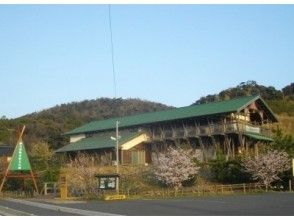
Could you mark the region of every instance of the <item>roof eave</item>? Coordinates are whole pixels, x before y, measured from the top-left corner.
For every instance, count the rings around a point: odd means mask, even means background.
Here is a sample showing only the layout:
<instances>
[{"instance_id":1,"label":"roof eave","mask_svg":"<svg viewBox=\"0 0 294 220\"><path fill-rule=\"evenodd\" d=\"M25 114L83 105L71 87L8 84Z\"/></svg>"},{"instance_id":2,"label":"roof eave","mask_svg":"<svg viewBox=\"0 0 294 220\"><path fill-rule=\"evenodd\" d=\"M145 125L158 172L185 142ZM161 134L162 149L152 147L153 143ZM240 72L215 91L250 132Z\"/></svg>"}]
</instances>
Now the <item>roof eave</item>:
<instances>
[{"instance_id":1,"label":"roof eave","mask_svg":"<svg viewBox=\"0 0 294 220\"><path fill-rule=\"evenodd\" d=\"M239 108L237 112L239 113L242 110L248 106L248 105L257 100L260 99L262 102L266 107L269 111L275 120L274 122L278 122L278 119L271 109L267 104L262 98L260 95L256 95L256 96L251 99L253 100L251 100L244 105Z\"/></svg>"}]
</instances>

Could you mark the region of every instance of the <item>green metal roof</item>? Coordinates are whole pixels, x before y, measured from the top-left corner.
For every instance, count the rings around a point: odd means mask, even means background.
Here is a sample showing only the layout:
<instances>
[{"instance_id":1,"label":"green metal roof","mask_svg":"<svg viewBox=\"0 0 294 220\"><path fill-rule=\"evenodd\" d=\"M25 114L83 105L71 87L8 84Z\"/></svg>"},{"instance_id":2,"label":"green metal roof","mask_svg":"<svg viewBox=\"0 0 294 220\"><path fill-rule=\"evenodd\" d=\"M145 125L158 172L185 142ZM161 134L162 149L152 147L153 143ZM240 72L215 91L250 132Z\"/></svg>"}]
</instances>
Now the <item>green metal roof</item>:
<instances>
[{"instance_id":1,"label":"green metal roof","mask_svg":"<svg viewBox=\"0 0 294 220\"><path fill-rule=\"evenodd\" d=\"M259 96L248 96L219 102L215 102L206 104L196 105L178 108L167 110L128 116L115 118L111 118L106 120L94 121L77 128L64 134L68 135L84 133L96 131L110 130L115 128L116 121L119 121L119 126L120 128L153 123L160 122L189 118L210 115L233 112L238 112L244 108L252 102L260 98L263 103L265 102ZM273 114L273 118L277 119L276 118ZM270 110L271 114L273 112Z\"/></svg>"},{"instance_id":2,"label":"green metal roof","mask_svg":"<svg viewBox=\"0 0 294 220\"><path fill-rule=\"evenodd\" d=\"M252 138L256 140L267 141L273 141L273 139L262 135L249 133L246 133L244 134L250 138Z\"/></svg>"},{"instance_id":3,"label":"green metal roof","mask_svg":"<svg viewBox=\"0 0 294 220\"><path fill-rule=\"evenodd\" d=\"M72 143L69 144L55 151L55 152L59 153L63 152L78 151L91 150L102 149L111 148L115 148L117 142L113 140L112 141L111 136L115 137L115 132L104 132L99 134L92 137L86 138L84 138L76 142ZM141 134L140 132L120 132L121 139L120 137L119 142L120 145L125 143Z\"/></svg>"}]
</instances>

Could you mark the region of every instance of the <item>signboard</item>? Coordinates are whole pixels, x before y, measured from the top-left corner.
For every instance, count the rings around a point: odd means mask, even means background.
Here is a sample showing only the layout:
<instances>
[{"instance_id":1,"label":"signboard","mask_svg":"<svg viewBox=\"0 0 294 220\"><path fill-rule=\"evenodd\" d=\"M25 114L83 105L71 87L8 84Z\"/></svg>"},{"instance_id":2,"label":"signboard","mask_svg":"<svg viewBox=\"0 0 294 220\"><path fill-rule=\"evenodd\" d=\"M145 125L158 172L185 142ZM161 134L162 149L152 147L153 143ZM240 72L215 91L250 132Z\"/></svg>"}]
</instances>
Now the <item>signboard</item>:
<instances>
[{"instance_id":1,"label":"signboard","mask_svg":"<svg viewBox=\"0 0 294 220\"><path fill-rule=\"evenodd\" d=\"M10 162L8 170L11 171L29 171L31 170L31 166L25 149L24 143L21 141L19 141L16 146L16 148Z\"/></svg>"},{"instance_id":2,"label":"signboard","mask_svg":"<svg viewBox=\"0 0 294 220\"><path fill-rule=\"evenodd\" d=\"M98 175L95 177L98 177L98 188L102 190L115 190L116 188L117 181L119 177L118 175Z\"/></svg>"},{"instance_id":3,"label":"signboard","mask_svg":"<svg viewBox=\"0 0 294 220\"><path fill-rule=\"evenodd\" d=\"M245 128L246 131L249 132L256 133L260 133L260 128L258 127L254 127L246 125Z\"/></svg>"}]
</instances>

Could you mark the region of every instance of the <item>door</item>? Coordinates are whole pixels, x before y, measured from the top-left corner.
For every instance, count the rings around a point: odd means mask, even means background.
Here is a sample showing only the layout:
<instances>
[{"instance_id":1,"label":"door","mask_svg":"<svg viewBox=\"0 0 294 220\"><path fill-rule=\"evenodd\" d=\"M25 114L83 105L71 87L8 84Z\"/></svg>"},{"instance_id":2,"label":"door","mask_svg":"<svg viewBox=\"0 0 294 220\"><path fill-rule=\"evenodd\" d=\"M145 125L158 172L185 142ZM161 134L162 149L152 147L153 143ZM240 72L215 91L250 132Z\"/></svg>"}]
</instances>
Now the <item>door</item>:
<instances>
[{"instance_id":1,"label":"door","mask_svg":"<svg viewBox=\"0 0 294 220\"><path fill-rule=\"evenodd\" d=\"M145 164L145 151L132 151L131 155L132 159L132 164L135 165L141 165Z\"/></svg>"}]
</instances>

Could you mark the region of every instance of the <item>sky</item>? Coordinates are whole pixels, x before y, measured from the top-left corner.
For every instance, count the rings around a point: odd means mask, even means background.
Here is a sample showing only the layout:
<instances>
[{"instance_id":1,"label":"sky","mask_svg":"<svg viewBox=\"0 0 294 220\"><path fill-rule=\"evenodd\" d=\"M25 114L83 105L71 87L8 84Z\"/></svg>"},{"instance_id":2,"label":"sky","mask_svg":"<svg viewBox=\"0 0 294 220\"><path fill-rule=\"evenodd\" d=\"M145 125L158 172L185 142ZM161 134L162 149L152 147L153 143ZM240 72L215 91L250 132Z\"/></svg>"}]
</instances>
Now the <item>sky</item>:
<instances>
[{"instance_id":1,"label":"sky","mask_svg":"<svg viewBox=\"0 0 294 220\"><path fill-rule=\"evenodd\" d=\"M202 96L217 93L224 89L235 86L244 81L253 80L260 84L280 89L294 81L294 5L112 5L111 9L115 67L117 87L117 97L128 98L139 98L178 107L191 104ZM52 107L59 104L103 97L115 97L111 58L111 45L107 5L0 5L0 117L4 115L9 118L13 118Z\"/></svg>"}]
</instances>

